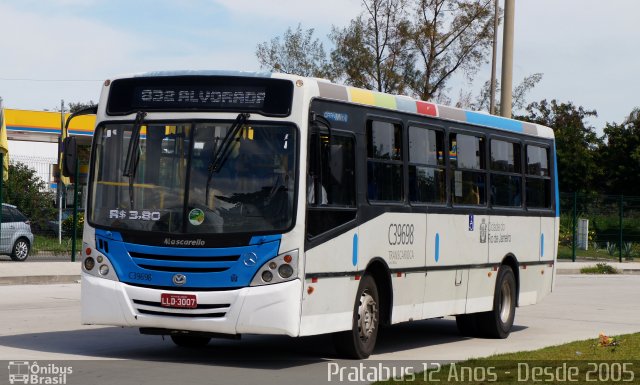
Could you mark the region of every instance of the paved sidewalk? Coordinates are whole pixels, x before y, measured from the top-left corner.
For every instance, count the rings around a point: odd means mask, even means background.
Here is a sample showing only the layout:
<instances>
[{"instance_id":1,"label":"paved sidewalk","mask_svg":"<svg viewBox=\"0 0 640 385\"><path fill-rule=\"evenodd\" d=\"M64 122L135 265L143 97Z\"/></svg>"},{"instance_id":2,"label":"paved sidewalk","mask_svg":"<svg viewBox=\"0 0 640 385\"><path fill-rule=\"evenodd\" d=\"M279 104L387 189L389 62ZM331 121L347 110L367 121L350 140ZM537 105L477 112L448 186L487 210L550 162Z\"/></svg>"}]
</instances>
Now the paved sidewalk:
<instances>
[{"instance_id":1,"label":"paved sidewalk","mask_svg":"<svg viewBox=\"0 0 640 385\"><path fill-rule=\"evenodd\" d=\"M613 267L623 274L640 274L640 262L627 262L597 261L583 261L572 262L570 261L557 261L557 274L580 274L580 270L585 267L593 267L600 263L605 263Z\"/></svg>"},{"instance_id":2,"label":"paved sidewalk","mask_svg":"<svg viewBox=\"0 0 640 385\"><path fill-rule=\"evenodd\" d=\"M81 269L80 262L22 262L0 261L0 285L41 284L64 283L71 283L79 281ZM580 269L589 266L594 266L598 263L602 263L604 261L580 261L576 262L564 261L557 261L557 274L580 274ZM619 270L624 274L640 274L640 262L605 262Z\"/></svg>"},{"instance_id":3,"label":"paved sidewalk","mask_svg":"<svg viewBox=\"0 0 640 385\"><path fill-rule=\"evenodd\" d=\"M0 285L40 284L65 283L79 282L81 269L80 262L24 262L2 261L0 264Z\"/></svg>"}]
</instances>

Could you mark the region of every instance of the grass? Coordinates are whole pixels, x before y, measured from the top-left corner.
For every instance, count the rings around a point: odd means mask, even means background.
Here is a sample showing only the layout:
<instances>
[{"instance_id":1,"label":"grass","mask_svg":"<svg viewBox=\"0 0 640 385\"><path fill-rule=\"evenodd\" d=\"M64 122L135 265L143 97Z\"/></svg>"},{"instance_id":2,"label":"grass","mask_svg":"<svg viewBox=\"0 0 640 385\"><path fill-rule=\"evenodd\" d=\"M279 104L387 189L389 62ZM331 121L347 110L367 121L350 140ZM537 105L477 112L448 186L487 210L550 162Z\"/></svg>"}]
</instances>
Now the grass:
<instances>
[{"instance_id":1,"label":"grass","mask_svg":"<svg viewBox=\"0 0 640 385\"><path fill-rule=\"evenodd\" d=\"M434 368L426 373L417 373L400 381L395 380L379 382L375 384L396 384L400 383L423 384L431 384L436 382L442 384L502 384L581 383L615 384L626 383L635 384L640 382L640 333L609 337L601 333L598 338L564 344L531 351L503 354L444 365L439 371ZM569 381L568 374L578 381Z\"/></svg>"},{"instance_id":2,"label":"grass","mask_svg":"<svg viewBox=\"0 0 640 385\"><path fill-rule=\"evenodd\" d=\"M602 248L595 250L591 248L587 250L576 249L576 256L581 259L602 260L613 260L617 261L619 257L617 248L613 255L609 254L606 248ZM559 245L558 248L558 259L572 259L572 250L571 246ZM626 259L625 255L623 253L623 259ZM638 256L635 253L631 256Z\"/></svg>"},{"instance_id":3,"label":"grass","mask_svg":"<svg viewBox=\"0 0 640 385\"><path fill-rule=\"evenodd\" d=\"M62 237L62 243L59 243L58 238L50 236L42 235L34 235L34 242L31 253L46 252L50 253L54 255L66 255L71 253L71 238L67 237L68 238ZM76 249L81 251L82 241L81 236L76 241Z\"/></svg>"},{"instance_id":4,"label":"grass","mask_svg":"<svg viewBox=\"0 0 640 385\"><path fill-rule=\"evenodd\" d=\"M598 263L594 266L591 266L585 267L580 270L581 274L619 274L620 272L616 269L610 265L606 263Z\"/></svg>"}]
</instances>

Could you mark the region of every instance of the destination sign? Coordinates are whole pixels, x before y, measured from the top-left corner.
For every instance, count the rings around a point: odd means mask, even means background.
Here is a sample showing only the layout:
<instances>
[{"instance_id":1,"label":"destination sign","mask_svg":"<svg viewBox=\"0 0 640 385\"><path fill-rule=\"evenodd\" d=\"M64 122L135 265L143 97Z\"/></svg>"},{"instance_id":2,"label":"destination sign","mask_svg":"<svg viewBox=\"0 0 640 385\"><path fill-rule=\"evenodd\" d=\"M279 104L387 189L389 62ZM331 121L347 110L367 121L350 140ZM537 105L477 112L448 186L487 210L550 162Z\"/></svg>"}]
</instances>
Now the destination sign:
<instances>
[{"instance_id":1,"label":"destination sign","mask_svg":"<svg viewBox=\"0 0 640 385\"><path fill-rule=\"evenodd\" d=\"M111 115L126 115L141 111L201 111L224 112L254 112L269 116L285 117L290 114L293 95L293 84L290 80L268 78L228 76L148 76L114 80L110 86L107 113Z\"/></svg>"},{"instance_id":2,"label":"destination sign","mask_svg":"<svg viewBox=\"0 0 640 385\"><path fill-rule=\"evenodd\" d=\"M137 87L134 93L134 105L141 107L169 107L173 106L186 107L192 106L197 107L229 108L240 107L246 107L259 109L263 107L267 95L264 88L254 87L164 87Z\"/></svg>"}]
</instances>

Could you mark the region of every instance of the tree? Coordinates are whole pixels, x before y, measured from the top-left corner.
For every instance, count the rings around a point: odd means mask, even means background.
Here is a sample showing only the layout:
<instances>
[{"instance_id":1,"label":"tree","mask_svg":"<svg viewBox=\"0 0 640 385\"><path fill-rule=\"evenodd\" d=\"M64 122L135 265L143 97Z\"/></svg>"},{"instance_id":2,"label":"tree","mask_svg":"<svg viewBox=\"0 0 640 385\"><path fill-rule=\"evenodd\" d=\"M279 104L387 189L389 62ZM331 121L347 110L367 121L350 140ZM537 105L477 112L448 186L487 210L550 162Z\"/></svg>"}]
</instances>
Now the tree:
<instances>
[{"instance_id":1,"label":"tree","mask_svg":"<svg viewBox=\"0 0 640 385\"><path fill-rule=\"evenodd\" d=\"M410 45L410 25L407 19L406 0L363 0L364 11L346 27L342 29L333 27L331 38L335 45L335 49L331 53L332 62L337 73L341 75L345 83L357 87L375 90L390 93L403 93L408 85L407 81L412 71L413 54Z\"/></svg>"},{"instance_id":2,"label":"tree","mask_svg":"<svg viewBox=\"0 0 640 385\"><path fill-rule=\"evenodd\" d=\"M47 221L51 219L55 214L55 208L52 206L55 199L53 192L45 191L46 183L37 175L35 170L30 169L27 165L18 162L9 166L9 177L5 185L6 187L4 198L4 203L13 204L33 222L37 225L44 227Z\"/></svg>"},{"instance_id":3,"label":"tree","mask_svg":"<svg viewBox=\"0 0 640 385\"><path fill-rule=\"evenodd\" d=\"M549 102L543 100L539 102L534 102L526 107L527 115L515 118L551 127L554 131L556 142L557 161L559 184L561 191L574 192L593 192L601 189L602 170L598 163L597 152L602 143L601 139L597 135L593 127L587 125L585 120L590 117L596 117L598 113L594 110L588 110L581 106L577 108L572 102L560 103L555 100Z\"/></svg>"},{"instance_id":4,"label":"tree","mask_svg":"<svg viewBox=\"0 0 640 385\"><path fill-rule=\"evenodd\" d=\"M317 39L313 39L314 29L303 30L300 23L294 32L291 28L287 29L282 38L278 37L273 38L270 42L265 42L258 44L256 55L261 67L270 71L314 77L332 77L331 70L327 56L322 43Z\"/></svg>"},{"instance_id":5,"label":"tree","mask_svg":"<svg viewBox=\"0 0 640 385\"><path fill-rule=\"evenodd\" d=\"M330 61L322 59L324 50L317 49L321 44L312 37L313 30L303 31L299 24L296 32L287 31L282 39L278 37L259 45L256 54L262 66L273 71L315 76L319 73L332 80L338 80L352 86L389 93L406 94L426 100L434 98L444 99L445 86L453 74L461 70L472 76L484 60L484 56L492 41L493 15L493 0L362 0L363 12L347 26L343 28L334 27L329 37L335 46L330 54Z\"/></svg>"},{"instance_id":6,"label":"tree","mask_svg":"<svg viewBox=\"0 0 640 385\"><path fill-rule=\"evenodd\" d=\"M96 103L91 100L88 102L70 102L68 105L68 111L65 107L65 112L75 113L75 112L91 107L96 107L98 103ZM61 111L60 106L58 106L54 108L53 107L52 111L60 112ZM46 109L45 109L45 111L50 111Z\"/></svg>"},{"instance_id":7,"label":"tree","mask_svg":"<svg viewBox=\"0 0 640 385\"><path fill-rule=\"evenodd\" d=\"M493 37L493 28L494 2L490 0L418 0L410 13L416 15L412 22L412 30L411 37L416 59L411 76L410 88L414 95L423 100L428 100L433 98L444 91L444 86L454 73L460 70L464 71L468 77L474 75L480 64L486 61L485 54L491 45Z\"/></svg>"},{"instance_id":8,"label":"tree","mask_svg":"<svg viewBox=\"0 0 640 385\"><path fill-rule=\"evenodd\" d=\"M72 113L82 110L86 108L95 107L98 105L91 100L88 102L82 102L72 103L74 102L69 103L69 111Z\"/></svg>"},{"instance_id":9,"label":"tree","mask_svg":"<svg viewBox=\"0 0 640 385\"><path fill-rule=\"evenodd\" d=\"M525 77L514 89L512 95L512 109L513 111L525 108L526 104L526 95L542 80L543 74L541 73L535 73ZM490 103L490 80L483 85L479 95L476 98L475 102L469 102L468 104L458 103L457 107L462 108L467 108L479 111L482 110L489 111ZM463 94L462 101L467 100L471 100L471 93ZM498 81L496 81L496 94L499 95L500 85ZM500 108L500 103L497 101L496 108L496 114L499 114Z\"/></svg>"},{"instance_id":10,"label":"tree","mask_svg":"<svg viewBox=\"0 0 640 385\"><path fill-rule=\"evenodd\" d=\"M604 129L604 139L599 149L601 164L607 175L605 184L608 192L612 194L638 195L638 186L640 186L640 109L636 108L622 124L608 123Z\"/></svg>"}]
</instances>

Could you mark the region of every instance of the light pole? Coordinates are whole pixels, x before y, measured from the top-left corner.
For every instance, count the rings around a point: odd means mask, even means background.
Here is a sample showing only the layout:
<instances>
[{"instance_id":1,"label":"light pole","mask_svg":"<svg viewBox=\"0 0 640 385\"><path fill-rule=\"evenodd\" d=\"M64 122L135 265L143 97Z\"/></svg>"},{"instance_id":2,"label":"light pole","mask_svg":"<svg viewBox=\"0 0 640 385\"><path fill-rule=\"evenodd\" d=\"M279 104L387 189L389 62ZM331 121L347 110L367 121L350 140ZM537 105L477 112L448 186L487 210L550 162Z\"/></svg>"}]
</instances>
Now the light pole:
<instances>
[{"instance_id":1,"label":"light pole","mask_svg":"<svg viewBox=\"0 0 640 385\"><path fill-rule=\"evenodd\" d=\"M499 16L498 12L499 8L499 0L495 0L494 13L494 22L493 39L492 62L491 78L490 91L490 106L489 111L491 115L495 115L496 106L495 101L496 85L496 70L497 42L497 32L499 24Z\"/></svg>"},{"instance_id":2,"label":"light pole","mask_svg":"<svg viewBox=\"0 0 640 385\"><path fill-rule=\"evenodd\" d=\"M503 47L502 62L501 91L500 112L503 117L511 118L512 112L512 83L513 61L513 47L514 25L514 18L515 0L505 0L504 15Z\"/></svg>"}]
</instances>

